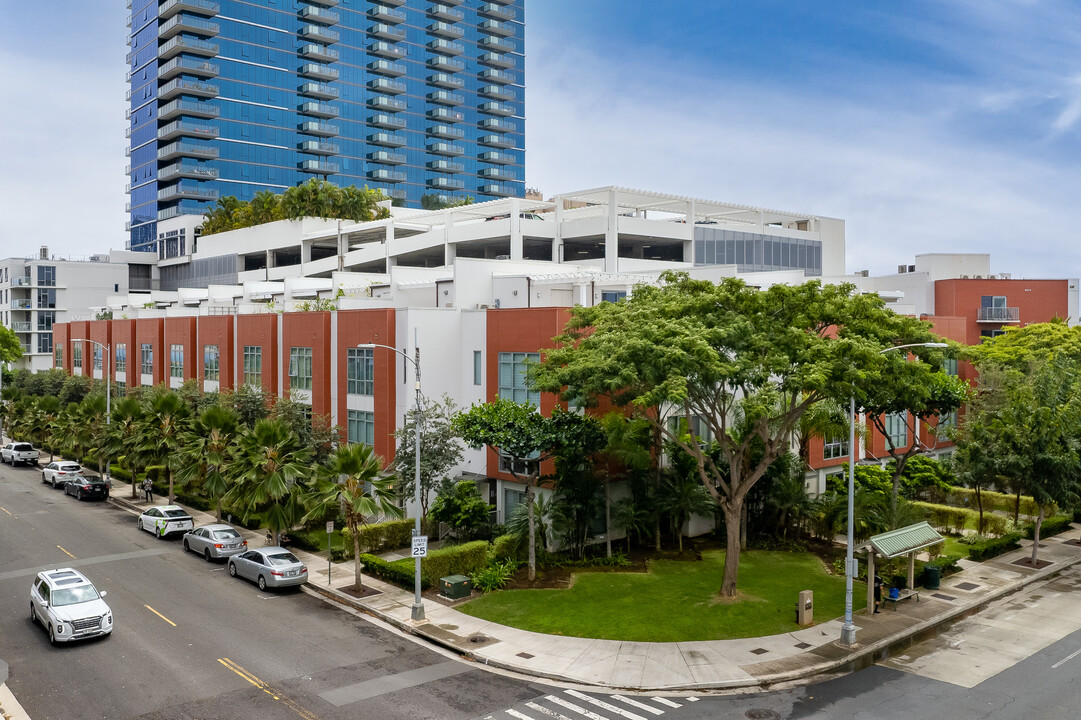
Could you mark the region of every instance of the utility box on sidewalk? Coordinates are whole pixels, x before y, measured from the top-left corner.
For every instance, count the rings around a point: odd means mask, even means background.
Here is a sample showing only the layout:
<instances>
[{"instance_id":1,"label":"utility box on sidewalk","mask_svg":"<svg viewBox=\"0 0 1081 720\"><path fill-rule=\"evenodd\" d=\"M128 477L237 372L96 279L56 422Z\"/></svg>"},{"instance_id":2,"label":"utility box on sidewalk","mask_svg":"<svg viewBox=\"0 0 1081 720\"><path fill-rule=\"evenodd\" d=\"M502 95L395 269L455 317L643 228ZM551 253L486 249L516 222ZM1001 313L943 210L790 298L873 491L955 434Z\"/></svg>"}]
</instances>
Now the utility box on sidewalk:
<instances>
[{"instance_id":1,"label":"utility box on sidewalk","mask_svg":"<svg viewBox=\"0 0 1081 720\"><path fill-rule=\"evenodd\" d=\"M797 606L797 624L802 627L813 625L813 591L807 590L799 592L799 600Z\"/></svg>"},{"instance_id":2,"label":"utility box on sidewalk","mask_svg":"<svg viewBox=\"0 0 1081 720\"><path fill-rule=\"evenodd\" d=\"M467 597L471 594L471 579L463 575L454 575L440 578L440 594L449 599L459 599Z\"/></svg>"}]
</instances>

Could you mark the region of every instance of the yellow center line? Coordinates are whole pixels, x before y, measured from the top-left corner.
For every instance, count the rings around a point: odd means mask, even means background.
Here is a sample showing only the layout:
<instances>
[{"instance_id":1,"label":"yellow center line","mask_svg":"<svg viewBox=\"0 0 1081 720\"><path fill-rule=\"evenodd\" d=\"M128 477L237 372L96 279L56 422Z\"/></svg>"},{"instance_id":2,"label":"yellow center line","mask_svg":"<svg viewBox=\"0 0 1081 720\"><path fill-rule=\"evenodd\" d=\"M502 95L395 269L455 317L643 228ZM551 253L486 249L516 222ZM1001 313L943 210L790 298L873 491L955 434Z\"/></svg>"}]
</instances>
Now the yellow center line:
<instances>
[{"instance_id":1,"label":"yellow center line","mask_svg":"<svg viewBox=\"0 0 1081 720\"><path fill-rule=\"evenodd\" d=\"M176 627L176 623L170 620L160 613L152 608L152 607L148 605L144 605L145 608L149 610L163 620L171 625L171 626Z\"/></svg>"},{"instance_id":2,"label":"yellow center line","mask_svg":"<svg viewBox=\"0 0 1081 720\"><path fill-rule=\"evenodd\" d=\"M67 555L73 559L76 559L76 557L61 546L57 545L58 548Z\"/></svg>"},{"instance_id":3,"label":"yellow center line","mask_svg":"<svg viewBox=\"0 0 1081 720\"><path fill-rule=\"evenodd\" d=\"M228 658L219 658L218 662L265 693L271 696L275 700L281 702L292 710L304 720L321 720L318 716L299 705L270 686L259 678Z\"/></svg>"},{"instance_id":4,"label":"yellow center line","mask_svg":"<svg viewBox=\"0 0 1081 720\"><path fill-rule=\"evenodd\" d=\"M6 508L0 507L0 511L1 510L10 516L12 516L12 512L11 514Z\"/></svg>"}]
</instances>

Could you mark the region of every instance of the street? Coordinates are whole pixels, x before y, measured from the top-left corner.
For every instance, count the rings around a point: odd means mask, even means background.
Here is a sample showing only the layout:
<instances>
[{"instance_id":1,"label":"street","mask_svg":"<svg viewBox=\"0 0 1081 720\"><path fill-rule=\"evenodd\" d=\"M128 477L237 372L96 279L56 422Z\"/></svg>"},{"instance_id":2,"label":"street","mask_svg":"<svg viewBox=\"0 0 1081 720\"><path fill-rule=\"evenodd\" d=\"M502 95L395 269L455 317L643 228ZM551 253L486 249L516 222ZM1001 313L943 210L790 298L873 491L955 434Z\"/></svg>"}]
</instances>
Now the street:
<instances>
[{"instance_id":1,"label":"street","mask_svg":"<svg viewBox=\"0 0 1081 720\"><path fill-rule=\"evenodd\" d=\"M736 695L623 693L561 688L487 672L298 591L261 593L253 584L227 577L225 566L182 551L179 539L161 541L136 529L135 516L109 503L78 501L41 483L38 469L0 467L0 577L6 589L0 597L2 656L10 665L8 684L33 720L97 718L209 719L480 718L527 720L640 720L644 718L860 718L905 719L948 715L965 718L1073 717L1081 696L1076 682L1081 672L1081 615L1067 610L1081 592L1080 572L1072 572L1009 598L940 635L867 670L801 687ZM113 637L52 648L42 627L30 623L28 593L31 578L42 568L77 566L107 594L117 622ZM988 642L987 637L1012 637L1017 640Z\"/></svg>"}]
</instances>

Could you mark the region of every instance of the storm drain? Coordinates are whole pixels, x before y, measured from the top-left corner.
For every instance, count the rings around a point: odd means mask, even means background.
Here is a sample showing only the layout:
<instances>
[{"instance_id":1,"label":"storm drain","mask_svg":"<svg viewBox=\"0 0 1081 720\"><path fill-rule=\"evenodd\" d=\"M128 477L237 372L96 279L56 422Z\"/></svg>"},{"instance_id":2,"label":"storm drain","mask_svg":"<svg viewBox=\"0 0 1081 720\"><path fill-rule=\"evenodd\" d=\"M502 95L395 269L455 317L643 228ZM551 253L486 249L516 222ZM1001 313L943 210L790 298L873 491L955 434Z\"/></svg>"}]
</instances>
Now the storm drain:
<instances>
[{"instance_id":1,"label":"storm drain","mask_svg":"<svg viewBox=\"0 0 1081 720\"><path fill-rule=\"evenodd\" d=\"M956 584L955 588L964 591L971 591L980 587L980 585L975 583L967 582Z\"/></svg>"},{"instance_id":2,"label":"storm drain","mask_svg":"<svg viewBox=\"0 0 1081 720\"><path fill-rule=\"evenodd\" d=\"M952 601L956 599L954 596L938 593L934 593L930 596L940 599L948 601Z\"/></svg>"},{"instance_id":3,"label":"storm drain","mask_svg":"<svg viewBox=\"0 0 1081 720\"><path fill-rule=\"evenodd\" d=\"M535 656L526 652L519 652L521 653L517 653L517 656L522 658L525 659L531 659L535 657Z\"/></svg>"},{"instance_id":4,"label":"storm drain","mask_svg":"<svg viewBox=\"0 0 1081 720\"><path fill-rule=\"evenodd\" d=\"M759 655L764 654L770 652L766 649L762 648L751 649L750 651L752 654Z\"/></svg>"},{"instance_id":5,"label":"storm drain","mask_svg":"<svg viewBox=\"0 0 1081 720\"><path fill-rule=\"evenodd\" d=\"M811 644L805 642L801 642L797 644L794 646L798 649L805 649L812 646L811 645Z\"/></svg>"},{"instance_id":6,"label":"storm drain","mask_svg":"<svg viewBox=\"0 0 1081 720\"><path fill-rule=\"evenodd\" d=\"M487 642L491 639L489 637L481 635L472 635L467 638L468 642L475 644L482 644Z\"/></svg>"},{"instance_id":7,"label":"storm drain","mask_svg":"<svg viewBox=\"0 0 1081 720\"><path fill-rule=\"evenodd\" d=\"M780 720L780 715L772 709L763 709L759 708L757 709L752 709L745 712L745 717L751 720Z\"/></svg>"}]
</instances>

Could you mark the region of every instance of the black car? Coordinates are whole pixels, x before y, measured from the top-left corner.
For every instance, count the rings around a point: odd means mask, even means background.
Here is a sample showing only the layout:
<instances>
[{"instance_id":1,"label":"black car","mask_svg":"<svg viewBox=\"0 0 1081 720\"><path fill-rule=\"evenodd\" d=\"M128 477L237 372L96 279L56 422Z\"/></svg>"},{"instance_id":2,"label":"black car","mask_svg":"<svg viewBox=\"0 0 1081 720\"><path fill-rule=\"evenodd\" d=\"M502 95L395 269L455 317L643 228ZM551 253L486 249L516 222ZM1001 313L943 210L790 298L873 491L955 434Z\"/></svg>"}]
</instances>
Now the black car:
<instances>
[{"instance_id":1,"label":"black car","mask_svg":"<svg viewBox=\"0 0 1081 720\"><path fill-rule=\"evenodd\" d=\"M64 486L64 490L66 494L72 495L81 500L88 498L94 498L107 499L109 495L109 487L100 476L90 476L80 476L66 482Z\"/></svg>"}]
</instances>

